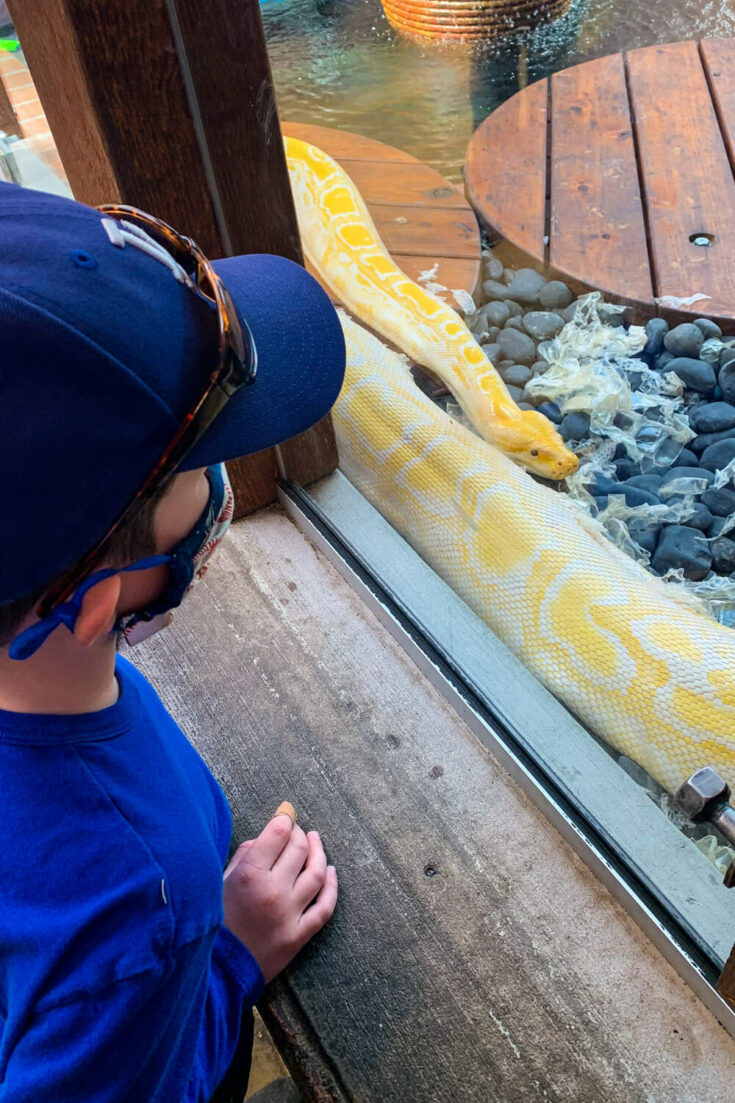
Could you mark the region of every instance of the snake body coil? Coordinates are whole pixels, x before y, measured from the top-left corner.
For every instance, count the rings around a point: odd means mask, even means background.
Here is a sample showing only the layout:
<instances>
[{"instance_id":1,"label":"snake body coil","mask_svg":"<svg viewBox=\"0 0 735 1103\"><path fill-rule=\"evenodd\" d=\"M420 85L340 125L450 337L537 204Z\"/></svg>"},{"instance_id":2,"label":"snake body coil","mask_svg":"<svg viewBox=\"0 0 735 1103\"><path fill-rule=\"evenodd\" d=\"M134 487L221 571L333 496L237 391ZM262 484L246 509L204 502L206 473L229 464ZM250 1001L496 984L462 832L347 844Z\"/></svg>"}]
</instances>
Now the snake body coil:
<instances>
[{"instance_id":1,"label":"snake body coil","mask_svg":"<svg viewBox=\"0 0 735 1103\"><path fill-rule=\"evenodd\" d=\"M403 358L347 317L342 317L348 352L347 377L333 413L342 471L517 656L555 694L593 730L638 763L671 792L699 767L710 764L735 787L735 633L672 599L665 585L612 545L599 526L568 498L540 485L494 447L462 427L418 390ZM364 296L358 251L352 264L333 264L334 251L350 250L349 240L359 241L364 217L355 213L354 237L342 233L328 249L322 212L328 208L330 181L325 155L310 148L306 157L288 140L288 157L303 240L310 263L347 306ZM369 326L381 331L383 306L377 298L370 313L351 307ZM416 302L412 341L432 323ZM345 175L336 165L332 182L343 188ZM421 348L410 354L426 364ZM315 156L321 169L311 171Z\"/></svg>"}]
</instances>

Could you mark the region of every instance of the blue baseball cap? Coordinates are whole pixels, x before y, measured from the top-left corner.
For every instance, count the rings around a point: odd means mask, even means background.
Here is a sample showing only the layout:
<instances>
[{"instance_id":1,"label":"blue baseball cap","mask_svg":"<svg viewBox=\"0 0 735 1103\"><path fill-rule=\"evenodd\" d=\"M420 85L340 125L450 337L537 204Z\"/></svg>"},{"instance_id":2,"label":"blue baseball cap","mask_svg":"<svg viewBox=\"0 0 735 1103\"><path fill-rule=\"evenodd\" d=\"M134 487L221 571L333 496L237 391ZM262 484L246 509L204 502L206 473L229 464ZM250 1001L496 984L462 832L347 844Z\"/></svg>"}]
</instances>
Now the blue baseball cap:
<instances>
[{"instance_id":1,"label":"blue baseball cap","mask_svg":"<svg viewBox=\"0 0 735 1103\"><path fill-rule=\"evenodd\" d=\"M95 209L67 199L3 183L0 187L0 480L3 518L0 545L0 606L36 591L94 546L136 492L203 391L216 364L218 341L216 308L181 282L163 249L148 249L146 240L112 230L116 224ZM308 429L330 411L345 376L345 344L337 314L323 288L297 264L273 255L246 255L214 261L214 266L251 331L257 349L258 371L255 382L237 392L182 464L182 470L206 466L268 448Z\"/></svg>"}]
</instances>

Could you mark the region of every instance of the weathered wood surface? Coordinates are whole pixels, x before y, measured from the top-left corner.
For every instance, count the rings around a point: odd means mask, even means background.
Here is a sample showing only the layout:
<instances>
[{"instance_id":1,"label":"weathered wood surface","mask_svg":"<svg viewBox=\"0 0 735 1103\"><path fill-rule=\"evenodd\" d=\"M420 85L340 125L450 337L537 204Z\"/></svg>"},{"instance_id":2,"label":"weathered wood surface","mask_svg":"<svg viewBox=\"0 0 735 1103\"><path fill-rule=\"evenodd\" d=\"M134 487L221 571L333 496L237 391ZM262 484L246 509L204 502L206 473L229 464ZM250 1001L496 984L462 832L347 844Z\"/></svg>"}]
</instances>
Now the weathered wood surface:
<instances>
[{"instance_id":1,"label":"weathered wood surface","mask_svg":"<svg viewBox=\"0 0 735 1103\"><path fill-rule=\"evenodd\" d=\"M438 262L435 281L449 288L472 292L478 282L480 266L480 234L474 212L458 189L433 169L406 153L378 141L335 129L285 122L283 126L284 133L316 145L338 161L357 186L384 242L399 266L414 279Z\"/></svg>"},{"instance_id":2,"label":"weathered wood surface","mask_svg":"<svg viewBox=\"0 0 735 1103\"><path fill-rule=\"evenodd\" d=\"M627 58L632 108L644 177L654 282L658 296L685 297L701 291L710 298L697 304L697 313L735 316L735 183L696 42L684 42L665 47L651 47L631 52ZM699 247L690 240L699 232L716 235L712 248ZM733 41L731 58L735 61L735 45ZM671 84L674 73L676 90Z\"/></svg>"},{"instance_id":3,"label":"weathered wood surface","mask_svg":"<svg viewBox=\"0 0 735 1103\"><path fill-rule=\"evenodd\" d=\"M645 1103L687 1103L728 1098L735 1066L735 1045L503 772L335 572L280 512L272 508L236 526L210 571L169 629L131 653L222 781L232 806L237 842L259 831L281 799L292 799L304 827L319 829L340 876L340 899L334 920L289 969L282 984L266 997L265 1007L306 1100L349 1100L358 1103Z\"/></svg>"},{"instance_id":4,"label":"weathered wood surface","mask_svg":"<svg viewBox=\"0 0 735 1103\"><path fill-rule=\"evenodd\" d=\"M383 205L375 208L380 221L380 233L386 247L393 255L408 254L434 258L445 249L451 250L454 257L477 261L479 253L479 234L477 221L471 209L411 207L407 216L405 203L399 206Z\"/></svg>"},{"instance_id":5,"label":"weathered wood surface","mask_svg":"<svg viewBox=\"0 0 735 1103\"><path fill-rule=\"evenodd\" d=\"M103 0L68 0L61 6L49 0L12 0L9 6L75 197L91 204L121 200L154 212L191 235L211 257L246 252L276 252L299 260L301 255L258 5L254 0L171 0L170 4L131 0L121 7Z\"/></svg>"},{"instance_id":6,"label":"weathered wood surface","mask_svg":"<svg viewBox=\"0 0 735 1103\"><path fill-rule=\"evenodd\" d=\"M735 332L735 38L648 47L598 59L557 73L551 78L550 115L545 115L546 80L521 91L486 119L471 139L465 170L467 192L479 217L493 237L504 239L523 254L525 261L569 282L575 290L600 289L610 300L632 304L638 322L656 313L676 322L704 314L717 320L727 332ZM695 235L711 235L713 244L706 248L694 243ZM705 295L694 303L678 302L694 295ZM539 238L539 226L546 225L546 240Z\"/></svg>"},{"instance_id":7,"label":"weathered wood surface","mask_svg":"<svg viewBox=\"0 0 735 1103\"><path fill-rule=\"evenodd\" d=\"M235 497L235 512L237 518L244 516L271 502L272 488L276 486L278 478L278 468L276 452L273 448L268 448L227 464L228 473Z\"/></svg>"},{"instance_id":8,"label":"weathered wood surface","mask_svg":"<svg viewBox=\"0 0 735 1103\"><path fill-rule=\"evenodd\" d=\"M553 269L565 272L589 271L596 274L595 283L606 294L610 289L652 306L652 285L627 92L622 55L613 55L553 74L551 81L551 108L552 152L550 178L550 221L549 262Z\"/></svg>"},{"instance_id":9,"label":"weathered wood surface","mask_svg":"<svg viewBox=\"0 0 735 1103\"><path fill-rule=\"evenodd\" d=\"M544 259L547 208L546 187L547 165L548 82L544 80L533 84L501 105L475 132L469 145L464 171L467 195L479 218L493 234L507 239L535 259Z\"/></svg>"},{"instance_id":10,"label":"weathered wood surface","mask_svg":"<svg viewBox=\"0 0 735 1103\"><path fill-rule=\"evenodd\" d=\"M731 167L735 170L735 70L732 63L732 47L729 39L713 39L703 41L700 46L700 53L718 119L727 148Z\"/></svg>"},{"instance_id":11,"label":"weathered wood surface","mask_svg":"<svg viewBox=\"0 0 735 1103\"><path fill-rule=\"evenodd\" d=\"M282 476L293 479L304 486L308 486L325 475L325 467L330 471L336 470L339 463L338 452L330 415L328 413L307 433L296 436L278 446L275 450Z\"/></svg>"}]
</instances>

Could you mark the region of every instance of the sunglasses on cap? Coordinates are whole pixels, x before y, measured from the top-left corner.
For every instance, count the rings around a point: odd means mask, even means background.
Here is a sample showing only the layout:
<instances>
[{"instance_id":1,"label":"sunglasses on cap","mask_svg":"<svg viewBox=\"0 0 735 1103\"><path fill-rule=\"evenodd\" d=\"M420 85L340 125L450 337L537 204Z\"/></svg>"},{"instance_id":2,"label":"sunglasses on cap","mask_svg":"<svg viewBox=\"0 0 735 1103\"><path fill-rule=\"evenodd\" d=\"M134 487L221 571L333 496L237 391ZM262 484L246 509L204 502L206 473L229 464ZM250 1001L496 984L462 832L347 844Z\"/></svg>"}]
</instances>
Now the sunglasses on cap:
<instances>
[{"instance_id":1,"label":"sunglasses on cap","mask_svg":"<svg viewBox=\"0 0 735 1103\"><path fill-rule=\"evenodd\" d=\"M189 276L188 286L216 306L219 330L217 363L202 394L187 414L174 436L145 480L99 541L80 561L73 573L67 576L63 584L48 591L41 604L38 615L43 619L70 597L95 565L103 559L113 538L123 525L132 521L150 499L162 489L239 388L253 383L257 370L257 352L252 334L245 320L240 317L226 288L199 246L158 218L132 207L117 205L104 205L97 209L105 215L122 223L141 228L160 241Z\"/></svg>"}]
</instances>

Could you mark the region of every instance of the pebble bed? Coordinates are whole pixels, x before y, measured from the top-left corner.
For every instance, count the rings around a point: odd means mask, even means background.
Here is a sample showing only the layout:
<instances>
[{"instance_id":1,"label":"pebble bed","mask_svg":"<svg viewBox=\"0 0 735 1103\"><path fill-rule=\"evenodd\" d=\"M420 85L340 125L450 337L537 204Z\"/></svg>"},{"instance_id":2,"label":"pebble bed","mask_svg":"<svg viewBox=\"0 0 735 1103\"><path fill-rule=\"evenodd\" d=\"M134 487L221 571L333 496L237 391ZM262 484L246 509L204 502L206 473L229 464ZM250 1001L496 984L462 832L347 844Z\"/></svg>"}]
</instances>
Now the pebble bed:
<instances>
[{"instance_id":1,"label":"pebble bed","mask_svg":"<svg viewBox=\"0 0 735 1103\"><path fill-rule=\"evenodd\" d=\"M563 439L580 460L579 473L560 487L576 497L604 525L613 540L655 574L692 590L724 624L735 625L735 337L724 337L718 325L705 317L670 328L664 319L654 318L642 329L626 327L622 310L599 301L599 317L607 326L631 337L638 350L608 361L632 392L632 410L615 412L604 427L594 412L594 386L588 388L588 410L583 395L574 395L571 376L572 403L554 401L555 387L545 388L544 376L552 381L555 344L567 323L574 322L581 302L563 282L546 279L534 269L506 269L488 248L483 251L481 291L476 295L474 313L464 297L465 320L521 409L537 409L555 425ZM452 414L462 416L448 391L416 369L417 383ZM433 272L428 272L422 282L448 300L447 289L430 282Z\"/></svg>"},{"instance_id":2,"label":"pebble bed","mask_svg":"<svg viewBox=\"0 0 735 1103\"><path fill-rule=\"evenodd\" d=\"M650 320L643 331L625 326L624 311L596 299L595 316L610 330L624 331L619 346L630 345L617 360L606 345L606 367L618 372L633 393L627 409L607 409L602 419L593 411L596 375L587 373L587 390L574 394L574 359L564 393L569 400L559 405L545 390L544 378L553 377L555 358L568 324L579 320L585 297L577 299L563 281L547 280L533 269L507 269L487 248L483 251L482 284L473 304L461 291L454 295L468 325L521 409L537 409L555 425L568 446L580 459L579 471L565 483L546 485L571 494L605 526L611 539L656 575L692 590L724 625L735 626L735 337L724 337L719 326L705 316L672 328L661 318ZM711 824L694 825L673 808L669 794L635 762L598 742L723 875L735 854ZM418 385L452 415L468 424L450 392L419 368L412 369ZM433 282L435 270L423 273L422 282L449 302L452 292Z\"/></svg>"}]
</instances>

